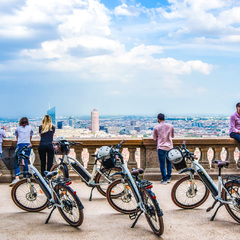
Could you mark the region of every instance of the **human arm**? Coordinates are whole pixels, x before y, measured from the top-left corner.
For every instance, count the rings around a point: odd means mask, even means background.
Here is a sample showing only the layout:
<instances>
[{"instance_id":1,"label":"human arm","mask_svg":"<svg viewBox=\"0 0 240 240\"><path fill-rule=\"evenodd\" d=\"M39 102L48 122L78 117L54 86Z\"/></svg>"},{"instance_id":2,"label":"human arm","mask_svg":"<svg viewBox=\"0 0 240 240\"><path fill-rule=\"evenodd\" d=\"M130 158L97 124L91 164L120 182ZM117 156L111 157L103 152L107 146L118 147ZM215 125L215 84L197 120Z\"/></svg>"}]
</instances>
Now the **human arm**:
<instances>
[{"instance_id":1,"label":"human arm","mask_svg":"<svg viewBox=\"0 0 240 240\"><path fill-rule=\"evenodd\" d=\"M172 125L171 137L174 138L174 127Z\"/></svg>"},{"instance_id":2,"label":"human arm","mask_svg":"<svg viewBox=\"0 0 240 240\"><path fill-rule=\"evenodd\" d=\"M153 140L156 141L157 139L157 131L154 127L153 132Z\"/></svg>"}]
</instances>

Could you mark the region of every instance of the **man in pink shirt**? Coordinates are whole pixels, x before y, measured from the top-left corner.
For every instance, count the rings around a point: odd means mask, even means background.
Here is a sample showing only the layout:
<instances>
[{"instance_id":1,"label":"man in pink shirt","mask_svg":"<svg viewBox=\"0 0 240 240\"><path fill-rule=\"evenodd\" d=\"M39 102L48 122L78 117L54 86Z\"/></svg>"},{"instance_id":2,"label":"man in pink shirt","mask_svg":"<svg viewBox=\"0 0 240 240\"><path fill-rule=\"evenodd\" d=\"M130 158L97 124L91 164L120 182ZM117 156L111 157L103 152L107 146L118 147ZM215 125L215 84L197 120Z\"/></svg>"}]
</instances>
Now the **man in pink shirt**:
<instances>
[{"instance_id":1,"label":"man in pink shirt","mask_svg":"<svg viewBox=\"0 0 240 240\"><path fill-rule=\"evenodd\" d=\"M165 118L164 114L160 113L159 115L158 113L158 125L154 127L153 132L153 138L156 142L157 139L157 145L158 155L160 166L160 170L162 175L162 179L161 183L164 184L170 183L171 181L172 164L171 163L168 159L166 159L166 152L173 148L173 144L172 139L174 136L174 129L173 125L166 123L165 122ZM165 164L167 163L167 175L166 172L166 168Z\"/></svg>"},{"instance_id":2,"label":"man in pink shirt","mask_svg":"<svg viewBox=\"0 0 240 240\"><path fill-rule=\"evenodd\" d=\"M240 142L240 103L237 103L236 105L236 109L237 111L233 114L231 115L230 120L230 126L229 133L231 138L233 138L239 142Z\"/></svg>"}]
</instances>

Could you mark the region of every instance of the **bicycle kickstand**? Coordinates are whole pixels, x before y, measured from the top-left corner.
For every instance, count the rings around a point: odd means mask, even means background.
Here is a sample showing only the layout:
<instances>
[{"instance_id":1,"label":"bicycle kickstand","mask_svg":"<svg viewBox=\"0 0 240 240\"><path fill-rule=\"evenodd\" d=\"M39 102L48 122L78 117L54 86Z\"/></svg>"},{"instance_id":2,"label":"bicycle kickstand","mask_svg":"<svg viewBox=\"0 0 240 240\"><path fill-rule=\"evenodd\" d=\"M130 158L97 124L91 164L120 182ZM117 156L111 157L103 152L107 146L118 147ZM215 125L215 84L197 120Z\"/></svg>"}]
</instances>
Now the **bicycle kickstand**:
<instances>
[{"instance_id":1,"label":"bicycle kickstand","mask_svg":"<svg viewBox=\"0 0 240 240\"><path fill-rule=\"evenodd\" d=\"M54 206L49 215L46 221L45 222L46 225L48 223L53 212L56 208L56 206Z\"/></svg>"},{"instance_id":2,"label":"bicycle kickstand","mask_svg":"<svg viewBox=\"0 0 240 240\"><path fill-rule=\"evenodd\" d=\"M210 212L215 206L218 201L216 200L215 200L211 207L208 208L207 207L206 212Z\"/></svg>"},{"instance_id":3,"label":"bicycle kickstand","mask_svg":"<svg viewBox=\"0 0 240 240\"><path fill-rule=\"evenodd\" d=\"M92 201L92 195L93 189L96 187L94 186L93 186L90 193L89 201Z\"/></svg>"},{"instance_id":4,"label":"bicycle kickstand","mask_svg":"<svg viewBox=\"0 0 240 240\"><path fill-rule=\"evenodd\" d=\"M132 228L134 228L139 218L143 212L142 209L140 212L133 223L131 227Z\"/></svg>"},{"instance_id":5,"label":"bicycle kickstand","mask_svg":"<svg viewBox=\"0 0 240 240\"><path fill-rule=\"evenodd\" d=\"M213 221L220 207L223 206L223 203L220 203L214 214L211 218L210 221Z\"/></svg>"}]
</instances>

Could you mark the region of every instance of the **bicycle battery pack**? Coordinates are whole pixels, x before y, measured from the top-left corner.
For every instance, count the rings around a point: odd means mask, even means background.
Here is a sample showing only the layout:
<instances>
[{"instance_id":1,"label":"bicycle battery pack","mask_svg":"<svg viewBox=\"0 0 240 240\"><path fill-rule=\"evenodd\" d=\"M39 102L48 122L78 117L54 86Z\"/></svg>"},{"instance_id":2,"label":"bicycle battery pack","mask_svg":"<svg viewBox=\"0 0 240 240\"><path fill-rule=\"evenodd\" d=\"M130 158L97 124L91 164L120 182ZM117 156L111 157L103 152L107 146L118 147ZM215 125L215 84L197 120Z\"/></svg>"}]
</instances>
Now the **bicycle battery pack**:
<instances>
[{"instance_id":1,"label":"bicycle battery pack","mask_svg":"<svg viewBox=\"0 0 240 240\"><path fill-rule=\"evenodd\" d=\"M215 196L217 196L218 195L218 191L211 181L209 180L201 169L198 169L197 172L202 181L204 182L211 193Z\"/></svg>"},{"instance_id":2,"label":"bicycle battery pack","mask_svg":"<svg viewBox=\"0 0 240 240\"><path fill-rule=\"evenodd\" d=\"M43 191L49 200L50 198L51 200L51 194L43 183L39 178L39 176L35 173L33 174L35 179L40 186Z\"/></svg>"},{"instance_id":3,"label":"bicycle battery pack","mask_svg":"<svg viewBox=\"0 0 240 240\"><path fill-rule=\"evenodd\" d=\"M76 172L79 173L79 174L86 182L90 182L88 181L92 178L91 177L84 167L82 165L78 164L75 162L73 163L71 163L71 165Z\"/></svg>"}]
</instances>

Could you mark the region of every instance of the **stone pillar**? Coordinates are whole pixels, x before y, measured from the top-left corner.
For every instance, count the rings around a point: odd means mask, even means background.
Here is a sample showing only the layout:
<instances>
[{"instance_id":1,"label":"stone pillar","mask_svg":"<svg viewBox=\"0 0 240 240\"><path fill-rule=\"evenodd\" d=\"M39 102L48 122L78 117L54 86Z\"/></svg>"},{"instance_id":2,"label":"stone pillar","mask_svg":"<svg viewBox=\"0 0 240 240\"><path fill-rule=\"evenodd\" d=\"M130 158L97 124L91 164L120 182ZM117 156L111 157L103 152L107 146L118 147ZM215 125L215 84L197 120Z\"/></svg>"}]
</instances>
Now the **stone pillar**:
<instances>
[{"instance_id":1,"label":"stone pillar","mask_svg":"<svg viewBox=\"0 0 240 240\"><path fill-rule=\"evenodd\" d=\"M145 171L146 167L146 151L145 147L141 147L140 150L140 168L144 169Z\"/></svg>"},{"instance_id":2,"label":"stone pillar","mask_svg":"<svg viewBox=\"0 0 240 240\"><path fill-rule=\"evenodd\" d=\"M87 170L90 172L92 172L93 166L95 162L95 157L94 157L90 155L95 154L96 150L96 147L88 147L89 157L88 165L87 166Z\"/></svg>"},{"instance_id":3,"label":"stone pillar","mask_svg":"<svg viewBox=\"0 0 240 240\"><path fill-rule=\"evenodd\" d=\"M234 159L234 155L235 147L228 147L226 148L227 154L227 161L230 163L228 167L230 169L235 169L236 167L236 163Z\"/></svg>"},{"instance_id":4,"label":"stone pillar","mask_svg":"<svg viewBox=\"0 0 240 240\"><path fill-rule=\"evenodd\" d=\"M128 148L129 154L128 167L131 172L132 168L137 168L137 163L135 159L135 157L136 147L132 148L134 147L130 147Z\"/></svg>"},{"instance_id":5,"label":"stone pillar","mask_svg":"<svg viewBox=\"0 0 240 240\"><path fill-rule=\"evenodd\" d=\"M201 158L200 158L199 162L205 169L209 169L210 168L208 159L207 155L208 151L208 147L200 147L201 154Z\"/></svg>"},{"instance_id":6,"label":"stone pillar","mask_svg":"<svg viewBox=\"0 0 240 240\"><path fill-rule=\"evenodd\" d=\"M37 168L40 173L41 171L41 163L38 151L38 146L34 145L32 148L35 155L35 160L33 165Z\"/></svg>"},{"instance_id":7,"label":"stone pillar","mask_svg":"<svg viewBox=\"0 0 240 240\"><path fill-rule=\"evenodd\" d=\"M74 150L76 155L76 159L84 166L83 160L82 157L83 147L78 147L80 146L74 148Z\"/></svg>"},{"instance_id":8,"label":"stone pillar","mask_svg":"<svg viewBox=\"0 0 240 240\"><path fill-rule=\"evenodd\" d=\"M212 168L217 168L217 164L213 161L217 160L221 161L221 155L222 147L213 147L214 152L214 156L212 162Z\"/></svg>"}]
</instances>

